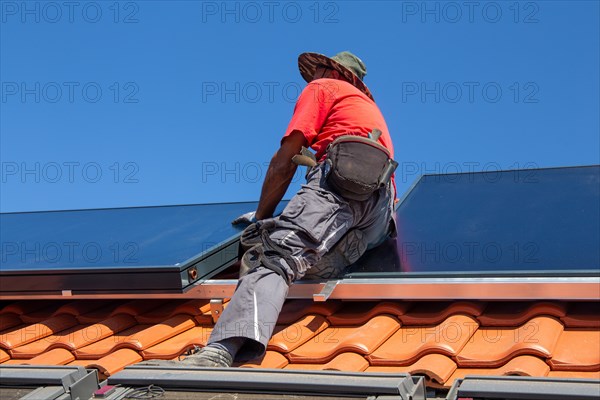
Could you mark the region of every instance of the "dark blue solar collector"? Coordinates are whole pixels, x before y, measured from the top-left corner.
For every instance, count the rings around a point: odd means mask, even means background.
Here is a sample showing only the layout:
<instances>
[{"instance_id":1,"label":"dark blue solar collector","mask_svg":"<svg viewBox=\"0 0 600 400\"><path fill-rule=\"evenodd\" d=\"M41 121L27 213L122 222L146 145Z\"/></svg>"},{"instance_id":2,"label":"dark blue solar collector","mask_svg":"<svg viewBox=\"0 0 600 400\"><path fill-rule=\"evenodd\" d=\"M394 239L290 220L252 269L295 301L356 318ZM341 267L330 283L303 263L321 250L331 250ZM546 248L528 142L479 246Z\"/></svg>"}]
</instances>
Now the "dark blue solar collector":
<instances>
[{"instance_id":1,"label":"dark blue solar collector","mask_svg":"<svg viewBox=\"0 0 600 400\"><path fill-rule=\"evenodd\" d=\"M0 214L0 275L2 279L1 292L43 292L60 290L105 292L168 291L180 291L194 282L211 277L233 264L238 259L238 239L243 227L230 225L230 221L241 214L257 208L257 203L218 204L147 207Z\"/></svg>"},{"instance_id":2,"label":"dark blue solar collector","mask_svg":"<svg viewBox=\"0 0 600 400\"><path fill-rule=\"evenodd\" d=\"M423 175L401 200L396 212L398 231L396 242L374 250L351 268L350 272L394 272L406 277L457 274L481 276L514 274L521 275L547 275L600 274L600 165L592 166L431 175ZM386 258L386 262L383 266L378 260Z\"/></svg>"}]
</instances>

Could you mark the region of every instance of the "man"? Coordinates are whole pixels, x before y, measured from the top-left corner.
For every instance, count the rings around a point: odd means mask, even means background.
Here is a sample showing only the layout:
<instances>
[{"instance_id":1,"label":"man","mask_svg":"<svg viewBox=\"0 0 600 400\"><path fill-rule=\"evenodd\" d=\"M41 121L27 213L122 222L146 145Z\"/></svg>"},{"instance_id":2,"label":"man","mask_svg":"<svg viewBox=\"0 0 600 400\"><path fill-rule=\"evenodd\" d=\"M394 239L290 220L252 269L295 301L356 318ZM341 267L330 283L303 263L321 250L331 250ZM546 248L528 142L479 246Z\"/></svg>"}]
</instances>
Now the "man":
<instances>
[{"instance_id":1,"label":"man","mask_svg":"<svg viewBox=\"0 0 600 400\"><path fill-rule=\"evenodd\" d=\"M327 178L333 165L325 160L328 147L336 138L347 135L368 137L375 128L381 131L381 136L375 139L393 156L392 142L384 119L362 79L366 74L365 64L352 53L342 52L331 58L315 53L304 53L299 56L300 72L308 84L299 97L290 123L279 148L272 159L263 186L257 210L243 215L232 223L253 224L242 234L242 243L250 247L242 259L242 271L235 293L216 325L206 347L180 362L190 365L209 367L230 367L234 359L249 360L263 355L292 282L312 273L318 277L330 277L338 274L362 255L366 249L380 244L390 233L390 225L395 194L392 181L381 185L364 200L348 199L332 188ZM316 153L317 164L307 171L307 182L291 200L280 216L273 218L275 208L284 195L296 171L297 165L291 160L309 145Z\"/></svg>"}]
</instances>

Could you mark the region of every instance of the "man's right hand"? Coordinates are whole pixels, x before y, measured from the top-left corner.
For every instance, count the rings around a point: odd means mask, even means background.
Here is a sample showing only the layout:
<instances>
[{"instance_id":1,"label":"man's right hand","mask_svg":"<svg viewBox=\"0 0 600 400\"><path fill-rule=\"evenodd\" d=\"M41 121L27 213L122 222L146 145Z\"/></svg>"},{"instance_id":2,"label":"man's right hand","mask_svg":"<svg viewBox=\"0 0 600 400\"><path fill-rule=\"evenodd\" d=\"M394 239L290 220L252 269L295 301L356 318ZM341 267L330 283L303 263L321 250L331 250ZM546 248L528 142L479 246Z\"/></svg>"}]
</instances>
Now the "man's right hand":
<instances>
[{"instance_id":1,"label":"man's right hand","mask_svg":"<svg viewBox=\"0 0 600 400\"><path fill-rule=\"evenodd\" d=\"M233 226L234 225L243 224L249 225L253 223L257 222L256 213L256 211L252 211L244 214L238 217L232 221Z\"/></svg>"}]
</instances>

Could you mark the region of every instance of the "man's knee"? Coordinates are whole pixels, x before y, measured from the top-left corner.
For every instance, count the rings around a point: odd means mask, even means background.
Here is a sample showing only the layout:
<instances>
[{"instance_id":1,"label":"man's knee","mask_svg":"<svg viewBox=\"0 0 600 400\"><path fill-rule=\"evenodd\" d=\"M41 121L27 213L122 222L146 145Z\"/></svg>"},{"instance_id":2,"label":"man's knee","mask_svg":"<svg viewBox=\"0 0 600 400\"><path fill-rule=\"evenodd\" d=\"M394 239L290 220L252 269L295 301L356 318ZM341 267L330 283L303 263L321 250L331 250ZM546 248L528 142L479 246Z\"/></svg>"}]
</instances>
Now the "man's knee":
<instances>
[{"instance_id":1,"label":"man's knee","mask_svg":"<svg viewBox=\"0 0 600 400\"><path fill-rule=\"evenodd\" d=\"M308 270L305 276L308 279L332 279L341 276L344 272L346 268L354 263L365 253L368 244L362 231L358 229L351 230L336 243L330 251L325 254Z\"/></svg>"}]
</instances>

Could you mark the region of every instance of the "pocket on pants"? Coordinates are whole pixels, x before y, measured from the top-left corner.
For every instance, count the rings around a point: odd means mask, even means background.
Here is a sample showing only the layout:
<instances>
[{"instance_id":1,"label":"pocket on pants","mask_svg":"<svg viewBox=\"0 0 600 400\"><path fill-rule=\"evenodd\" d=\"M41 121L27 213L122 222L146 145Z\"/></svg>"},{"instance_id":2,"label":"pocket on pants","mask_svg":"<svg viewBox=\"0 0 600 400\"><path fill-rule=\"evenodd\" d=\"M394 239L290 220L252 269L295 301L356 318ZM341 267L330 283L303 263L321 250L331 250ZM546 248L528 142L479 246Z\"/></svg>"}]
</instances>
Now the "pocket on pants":
<instances>
[{"instance_id":1,"label":"pocket on pants","mask_svg":"<svg viewBox=\"0 0 600 400\"><path fill-rule=\"evenodd\" d=\"M337 201L334 195L324 190L313 189L304 186L292 199L280 216L280 220L284 221L304 232L315 244L319 244L323 239L329 227L335 224L337 219L342 217L340 214L340 205Z\"/></svg>"}]
</instances>

